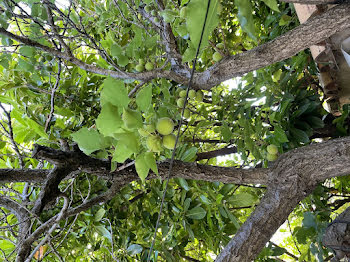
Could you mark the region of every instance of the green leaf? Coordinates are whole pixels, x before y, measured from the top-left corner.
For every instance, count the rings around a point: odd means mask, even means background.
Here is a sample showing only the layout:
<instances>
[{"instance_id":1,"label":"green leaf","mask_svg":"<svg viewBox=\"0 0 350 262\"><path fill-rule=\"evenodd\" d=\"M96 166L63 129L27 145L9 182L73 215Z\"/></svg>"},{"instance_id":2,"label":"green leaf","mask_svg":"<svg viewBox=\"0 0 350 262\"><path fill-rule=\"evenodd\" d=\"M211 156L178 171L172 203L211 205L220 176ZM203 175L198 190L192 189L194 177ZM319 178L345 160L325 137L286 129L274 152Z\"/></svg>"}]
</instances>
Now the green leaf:
<instances>
[{"instance_id":1,"label":"green leaf","mask_svg":"<svg viewBox=\"0 0 350 262\"><path fill-rule=\"evenodd\" d=\"M291 17L287 15L283 15L280 20L279 23L280 26L283 26L289 24L292 19Z\"/></svg>"},{"instance_id":2,"label":"green leaf","mask_svg":"<svg viewBox=\"0 0 350 262\"><path fill-rule=\"evenodd\" d=\"M240 24L242 28L249 36L251 38L255 41L257 41L256 32L253 16L253 10L252 5L250 0L235 0L234 2L238 9L238 17Z\"/></svg>"},{"instance_id":3,"label":"green leaf","mask_svg":"<svg viewBox=\"0 0 350 262\"><path fill-rule=\"evenodd\" d=\"M138 254L142 252L143 248L141 245L135 244L130 245L127 249L127 253L130 255L134 255Z\"/></svg>"},{"instance_id":4,"label":"green leaf","mask_svg":"<svg viewBox=\"0 0 350 262\"><path fill-rule=\"evenodd\" d=\"M178 14L174 10L168 9L166 9L162 11L161 10L160 14L163 18L166 23L170 23L173 22Z\"/></svg>"},{"instance_id":5,"label":"green leaf","mask_svg":"<svg viewBox=\"0 0 350 262\"><path fill-rule=\"evenodd\" d=\"M112 242L112 236L110 232L103 226L95 226L96 231L102 236L107 237L105 238L109 239L110 242Z\"/></svg>"},{"instance_id":6,"label":"green leaf","mask_svg":"<svg viewBox=\"0 0 350 262\"><path fill-rule=\"evenodd\" d=\"M138 135L135 134L137 133L129 132L127 133L122 133L114 134L114 138L120 143L126 145L133 153L137 153L139 149L139 142Z\"/></svg>"},{"instance_id":7,"label":"green leaf","mask_svg":"<svg viewBox=\"0 0 350 262\"><path fill-rule=\"evenodd\" d=\"M141 110L145 112L145 110L146 112L151 105L152 99L152 88L149 84L148 86L144 88L139 91L136 97L136 103Z\"/></svg>"},{"instance_id":8,"label":"green leaf","mask_svg":"<svg viewBox=\"0 0 350 262\"><path fill-rule=\"evenodd\" d=\"M319 128L323 128L324 126L324 122L319 118L315 116L310 116L306 118L306 120L310 125L313 129Z\"/></svg>"},{"instance_id":9,"label":"green leaf","mask_svg":"<svg viewBox=\"0 0 350 262\"><path fill-rule=\"evenodd\" d=\"M123 122L120 116L120 114L117 107L112 105L112 104L108 102L104 104L103 105L101 111L101 112L96 120L96 124L97 128L101 134L102 133L105 136L112 136L123 124Z\"/></svg>"},{"instance_id":10,"label":"green leaf","mask_svg":"<svg viewBox=\"0 0 350 262\"><path fill-rule=\"evenodd\" d=\"M145 180L148 174L150 168L144 156L144 154L140 154L136 159L135 161L135 165L136 171L138 175L142 181L143 182L145 182Z\"/></svg>"},{"instance_id":11,"label":"green leaf","mask_svg":"<svg viewBox=\"0 0 350 262\"><path fill-rule=\"evenodd\" d=\"M244 192L245 193L241 193L235 194L227 200L231 205L238 206L248 206L252 205L256 202L256 198L252 195L248 193Z\"/></svg>"},{"instance_id":12,"label":"green leaf","mask_svg":"<svg viewBox=\"0 0 350 262\"><path fill-rule=\"evenodd\" d=\"M97 130L93 129L89 129L84 127L71 135L73 139L78 145L80 149L81 150L86 154L88 155L95 151L96 151L103 148L103 137Z\"/></svg>"},{"instance_id":13,"label":"green leaf","mask_svg":"<svg viewBox=\"0 0 350 262\"><path fill-rule=\"evenodd\" d=\"M199 44L201 33L205 18L208 2L208 0L193 0L187 5L186 14L187 12L186 19L187 28L190 34L190 38L193 45L197 50ZM218 13L219 0L212 0L209 9L205 28L201 45L201 48L207 47L210 34L215 29L219 22Z\"/></svg>"},{"instance_id":14,"label":"green leaf","mask_svg":"<svg viewBox=\"0 0 350 262\"><path fill-rule=\"evenodd\" d=\"M302 130L295 128L291 128L290 130L291 134L296 141L303 143L308 143L310 141L308 135Z\"/></svg>"},{"instance_id":15,"label":"green leaf","mask_svg":"<svg viewBox=\"0 0 350 262\"><path fill-rule=\"evenodd\" d=\"M122 163L131 156L133 152L126 144L118 142L115 149L113 156L112 161L115 161L119 163Z\"/></svg>"},{"instance_id":16,"label":"green leaf","mask_svg":"<svg viewBox=\"0 0 350 262\"><path fill-rule=\"evenodd\" d=\"M231 130L230 129L226 123L225 122L221 128L221 134L223 138L223 139L225 142L229 142L231 140L232 134Z\"/></svg>"},{"instance_id":17,"label":"green leaf","mask_svg":"<svg viewBox=\"0 0 350 262\"><path fill-rule=\"evenodd\" d=\"M280 11L278 7L277 1L275 0L262 0L269 8L277 12L281 12Z\"/></svg>"},{"instance_id":18,"label":"green leaf","mask_svg":"<svg viewBox=\"0 0 350 262\"><path fill-rule=\"evenodd\" d=\"M193 60L195 58L196 50L191 44L186 50L184 53L182 58L183 62L189 62Z\"/></svg>"},{"instance_id":19,"label":"green leaf","mask_svg":"<svg viewBox=\"0 0 350 262\"><path fill-rule=\"evenodd\" d=\"M188 184L186 180L183 178L178 178L178 180L177 178L178 182L183 189L187 191L190 189Z\"/></svg>"},{"instance_id":20,"label":"green leaf","mask_svg":"<svg viewBox=\"0 0 350 262\"><path fill-rule=\"evenodd\" d=\"M186 213L186 216L192 219L194 219L198 220L203 219L206 215L206 211L201 207L196 207L190 210Z\"/></svg>"},{"instance_id":21,"label":"green leaf","mask_svg":"<svg viewBox=\"0 0 350 262\"><path fill-rule=\"evenodd\" d=\"M108 77L104 80L103 84L103 88L101 92L101 101L102 105L108 102L109 102L113 105L117 106L120 109L127 106L129 102L129 99L127 91L122 80L116 80L110 77Z\"/></svg>"},{"instance_id":22,"label":"green leaf","mask_svg":"<svg viewBox=\"0 0 350 262\"><path fill-rule=\"evenodd\" d=\"M104 211L106 210L102 208L101 207L95 215L94 220L95 222L99 222L104 216L106 211Z\"/></svg>"},{"instance_id":23,"label":"green leaf","mask_svg":"<svg viewBox=\"0 0 350 262\"><path fill-rule=\"evenodd\" d=\"M276 140L280 143L288 142L289 141L283 129L277 126L275 126L274 129L274 136Z\"/></svg>"},{"instance_id":24,"label":"green leaf","mask_svg":"<svg viewBox=\"0 0 350 262\"><path fill-rule=\"evenodd\" d=\"M187 162L195 161L194 160L195 158L198 150L199 149L195 147L191 147L191 148L185 151L181 157L180 161L181 160Z\"/></svg>"},{"instance_id":25,"label":"green leaf","mask_svg":"<svg viewBox=\"0 0 350 262\"><path fill-rule=\"evenodd\" d=\"M158 175L158 170L156 160L154 156L154 153L150 152L146 152L144 155L145 160L150 168L154 173Z\"/></svg>"},{"instance_id":26,"label":"green leaf","mask_svg":"<svg viewBox=\"0 0 350 262\"><path fill-rule=\"evenodd\" d=\"M24 56L30 57L34 56L35 52L35 48L27 46L24 46L19 49L19 53Z\"/></svg>"}]
</instances>

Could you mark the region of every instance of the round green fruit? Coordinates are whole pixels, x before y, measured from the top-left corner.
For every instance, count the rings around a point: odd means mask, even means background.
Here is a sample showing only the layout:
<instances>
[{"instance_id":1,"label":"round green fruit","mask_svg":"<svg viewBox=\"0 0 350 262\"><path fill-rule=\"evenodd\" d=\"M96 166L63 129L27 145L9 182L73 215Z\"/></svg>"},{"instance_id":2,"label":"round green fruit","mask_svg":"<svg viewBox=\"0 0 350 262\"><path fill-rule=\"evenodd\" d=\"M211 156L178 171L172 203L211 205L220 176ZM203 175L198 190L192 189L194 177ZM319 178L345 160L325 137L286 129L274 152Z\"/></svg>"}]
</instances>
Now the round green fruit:
<instances>
[{"instance_id":1,"label":"round green fruit","mask_svg":"<svg viewBox=\"0 0 350 262\"><path fill-rule=\"evenodd\" d=\"M154 69L154 67L152 63L151 62L147 62L145 65L145 69L148 71L150 71Z\"/></svg>"},{"instance_id":2,"label":"round green fruit","mask_svg":"<svg viewBox=\"0 0 350 262\"><path fill-rule=\"evenodd\" d=\"M188 95L190 99L194 99L196 96L196 91L194 90L190 90L189 93L189 95Z\"/></svg>"},{"instance_id":3,"label":"round green fruit","mask_svg":"<svg viewBox=\"0 0 350 262\"><path fill-rule=\"evenodd\" d=\"M186 18L187 8L188 7L183 7L182 9L181 7L180 13L180 17L184 19Z\"/></svg>"},{"instance_id":4,"label":"round green fruit","mask_svg":"<svg viewBox=\"0 0 350 262\"><path fill-rule=\"evenodd\" d=\"M168 134L170 135L163 136L163 141L162 139L163 145L164 147L168 149L174 149L176 140L176 136L173 134Z\"/></svg>"},{"instance_id":5,"label":"round green fruit","mask_svg":"<svg viewBox=\"0 0 350 262\"><path fill-rule=\"evenodd\" d=\"M177 106L181 108L184 106L185 102L185 98L179 98L177 101Z\"/></svg>"},{"instance_id":6,"label":"round green fruit","mask_svg":"<svg viewBox=\"0 0 350 262\"><path fill-rule=\"evenodd\" d=\"M159 23L160 21L158 17L155 17L154 20L155 23Z\"/></svg>"},{"instance_id":7,"label":"round green fruit","mask_svg":"<svg viewBox=\"0 0 350 262\"><path fill-rule=\"evenodd\" d=\"M195 96L196 101L201 102L203 101L203 96L204 96L202 91L200 90L199 89L196 93L196 98Z\"/></svg>"},{"instance_id":8,"label":"round green fruit","mask_svg":"<svg viewBox=\"0 0 350 262\"><path fill-rule=\"evenodd\" d=\"M219 43L215 46L219 49L224 49L224 47L225 47L223 43Z\"/></svg>"},{"instance_id":9,"label":"round green fruit","mask_svg":"<svg viewBox=\"0 0 350 262\"><path fill-rule=\"evenodd\" d=\"M189 109L185 109L184 112L184 116L183 114L184 118L189 119L191 117L191 113Z\"/></svg>"},{"instance_id":10,"label":"round green fruit","mask_svg":"<svg viewBox=\"0 0 350 262\"><path fill-rule=\"evenodd\" d=\"M151 6L147 5L147 7L146 5L144 9L147 13L151 12L152 9Z\"/></svg>"},{"instance_id":11,"label":"round green fruit","mask_svg":"<svg viewBox=\"0 0 350 262\"><path fill-rule=\"evenodd\" d=\"M275 145L272 144L267 146L267 151L269 154L276 155L278 152L278 147Z\"/></svg>"},{"instance_id":12,"label":"round green fruit","mask_svg":"<svg viewBox=\"0 0 350 262\"><path fill-rule=\"evenodd\" d=\"M274 161L278 158L277 154L273 154L267 153L266 158L268 161Z\"/></svg>"},{"instance_id":13,"label":"round green fruit","mask_svg":"<svg viewBox=\"0 0 350 262\"><path fill-rule=\"evenodd\" d=\"M166 117L164 117L159 119L156 125L156 128L159 134L164 135L164 136L167 135L171 134L174 128L174 123L171 118Z\"/></svg>"},{"instance_id":14,"label":"round green fruit","mask_svg":"<svg viewBox=\"0 0 350 262\"><path fill-rule=\"evenodd\" d=\"M182 98L184 98L186 95L187 91L185 90L183 90L179 92L179 96Z\"/></svg>"},{"instance_id":15,"label":"round green fruit","mask_svg":"<svg viewBox=\"0 0 350 262\"><path fill-rule=\"evenodd\" d=\"M160 152L162 149L162 141L160 137L158 136L152 135L147 138L146 144L148 149L153 152Z\"/></svg>"},{"instance_id":16,"label":"round green fruit","mask_svg":"<svg viewBox=\"0 0 350 262\"><path fill-rule=\"evenodd\" d=\"M137 66L136 64L135 70L138 72L143 72L144 70L144 65L142 64L138 64Z\"/></svg>"},{"instance_id":17,"label":"round green fruit","mask_svg":"<svg viewBox=\"0 0 350 262\"><path fill-rule=\"evenodd\" d=\"M151 13L152 16L156 16L157 15L157 11L156 10L152 10Z\"/></svg>"},{"instance_id":18,"label":"round green fruit","mask_svg":"<svg viewBox=\"0 0 350 262\"><path fill-rule=\"evenodd\" d=\"M215 52L212 57L215 62L217 62L221 60L222 59L222 55L218 52Z\"/></svg>"}]
</instances>

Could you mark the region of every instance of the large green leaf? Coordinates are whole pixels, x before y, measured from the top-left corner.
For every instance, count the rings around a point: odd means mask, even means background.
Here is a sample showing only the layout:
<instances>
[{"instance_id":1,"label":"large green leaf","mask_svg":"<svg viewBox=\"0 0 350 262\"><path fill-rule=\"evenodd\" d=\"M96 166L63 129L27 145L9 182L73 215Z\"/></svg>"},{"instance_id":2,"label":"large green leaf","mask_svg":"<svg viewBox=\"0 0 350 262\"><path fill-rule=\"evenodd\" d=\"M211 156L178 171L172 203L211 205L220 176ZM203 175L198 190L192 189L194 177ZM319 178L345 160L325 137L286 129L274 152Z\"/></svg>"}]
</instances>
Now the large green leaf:
<instances>
[{"instance_id":1,"label":"large green leaf","mask_svg":"<svg viewBox=\"0 0 350 262\"><path fill-rule=\"evenodd\" d=\"M96 120L96 125L99 131L105 136L111 136L122 126L123 122L117 107L108 102L103 105L102 108L101 112Z\"/></svg>"},{"instance_id":2,"label":"large green leaf","mask_svg":"<svg viewBox=\"0 0 350 262\"><path fill-rule=\"evenodd\" d=\"M118 142L115 149L113 156L112 161L115 161L119 163L122 163L132 155L133 151L125 144L121 142Z\"/></svg>"},{"instance_id":3,"label":"large green leaf","mask_svg":"<svg viewBox=\"0 0 350 262\"><path fill-rule=\"evenodd\" d=\"M114 135L114 137L117 141L118 139L118 143L123 144L130 150L134 153L137 153L139 149L139 141L138 136L136 133L132 132L129 132L125 133L118 133Z\"/></svg>"},{"instance_id":4,"label":"large green leaf","mask_svg":"<svg viewBox=\"0 0 350 262\"><path fill-rule=\"evenodd\" d=\"M104 138L97 130L93 129L89 129L85 127L71 135L73 139L78 145L80 149L81 150L86 154L88 155L95 151L96 151L103 148L104 143L103 142Z\"/></svg>"},{"instance_id":5,"label":"large green leaf","mask_svg":"<svg viewBox=\"0 0 350 262\"><path fill-rule=\"evenodd\" d=\"M108 77L104 80L103 84L103 88L101 94L101 101L102 105L108 102L116 106L120 109L127 106L129 102L129 99L126 87L125 88L124 82L120 80L116 80L110 77Z\"/></svg>"},{"instance_id":6,"label":"large green leaf","mask_svg":"<svg viewBox=\"0 0 350 262\"><path fill-rule=\"evenodd\" d=\"M206 211L201 207L197 207L190 209L186 214L186 216L192 219L194 219L198 220L203 219L206 215Z\"/></svg>"},{"instance_id":7,"label":"large green leaf","mask_svg":"<svg viewBox=\"0 0 350 262\"><path fill-rule=\"evenodd\" d=\"M243 30L244 31L255 41L257 40L256 33L255 24L254 26L253 11L252 4L250 0L235 0L234 2L238 9L238 18L241 26Z\"/></svg>"},{"instance_id":8,"label":"large green leaf","mask_svg":"<svg viewBox=\"0 0 350 262\"><path fill-rule=\"evenodd\" d=\"M208 2L208 0L192 0L187 6L187 11L186 20L187 28L190 34L190 38L193 45L197 50L199 43L202 30L205 18ZM212 0L210 4L208 15L201 45L201 49L207 46L209 37L212 31L215 29L219 22L218 16L218 12L219 0Z\"/></svg>"},{"instance_id":9,"label":"large green leaf","mask_svg":"<svg viewBox=\"0 0 350 262\"><path fill-rule=\"evenodd\" d=\"M145 112L151 106L152 98L152 89L151 85L149 85L139 91L136 97L136 102L138 106L141 110Z\"/></svg>"},{"instance_id":10,"label":"large green leaf","mask_svg":"<svg viewBox=\"0 0 350 262\"><path fill-rule=\"evenodd\" d=\"M289 141L283 129L277 126L275 126L274 129L274 135L277 141L280 143L288 142Z\"/></svg>"},{"instance_id":11,"label":"large green leaf","mask_svg":"<svg viewBox=\"0 0 350 262\"><path fill-rule=\"evenodd\" d=\"M277 12L280 12L278 6L278 5L276 0L262 0L268 7Z\"/></svg>"}]
</instances>

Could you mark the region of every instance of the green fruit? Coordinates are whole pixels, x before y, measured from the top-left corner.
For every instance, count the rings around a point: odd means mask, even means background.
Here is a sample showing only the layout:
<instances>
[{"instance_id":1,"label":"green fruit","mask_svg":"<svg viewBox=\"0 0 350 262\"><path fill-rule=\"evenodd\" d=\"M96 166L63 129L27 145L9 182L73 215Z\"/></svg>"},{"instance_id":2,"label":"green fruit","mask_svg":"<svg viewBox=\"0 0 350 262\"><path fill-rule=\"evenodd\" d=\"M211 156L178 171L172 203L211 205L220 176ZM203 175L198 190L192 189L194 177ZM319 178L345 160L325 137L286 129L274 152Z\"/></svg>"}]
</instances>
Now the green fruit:
<instances>
[{"instance_id":1,"label":"green fruit","mask_svg":"<svg viewBox=\"0 0 350 262\"><path fill-rule=\"evenodd\" d=\"M196 91L194 90L190 90L189 93L189 95L188 95L190 99L194 99L196 96Z\"/></svg>"},{"instance_id":2,"label":"green fruit","mask_svg":"<svg viewBox=\"0 0 350 262\"><path fill-rule=\"evenodd\" d=\"M154 20L155 23L159 23L160 21L158 17L155 17Z\"/></svg>"},{"instance_id":3,"label":"green fruit","mask_svg":"<svg viewBox=\"0 0 350 262\"><path fill-rule=\"evenodd\" d=\"M195 100L199 102L202 102L203 100L203 92L200 90L199 89L196 93L196 95Z\"/></svg>"},{"instance_id":4,"label":"green fruit","mask_svg":"<svg viewBox=\"0 0 350 262\"><path fill-rule=\"evenodd\" d=\"M122 119L126 128L130 129L141 128L143 124L142 123L142 118L140 112L138 111L127 108L128 109L123 109Z\"/></svg>"},{"instance_id":5,"label":"green fruit","mask_svg":"<svg viewBox=\"0 0 350 262\"><path fill-rule=\"evenodd\" d=\"M151 6L147 6L149 5L145 6L144 10L148 13L151 12L152 9Z\"/></svg>"},{"instance_id":6,"label":"green fruit","mask_svg":"<svg viewBox=\"0 0 350 262\"><path fill-rule=\"evenodd\" d=\"M221 60L222 59L222 55L218 52L215 52L212 57L215 62L217 62Z\"/></svg>"},{"instance_id":7,"label":"green fruit","mask_svg":"<svg viewBox=\"0 0 350 262\"><path fill-rule=\"evenodd\" d=\"M147 137L151 134L149 132L142 128L140 128L139 127L138 132L142 137Z\"/></svg>"},{"instance_id":8,"label":"green fruit","mask_svg":"<svg viewBox=\"0 0 350 262\"><path fill-rule=\"evenodd\" d=\"M144 70L144 65L142 64L138 64L137 66L136 64L135 70L138 72L143 72Z\"/></svg>"},{"instance_id":9,"label":"green fruit","mask_svg":"<svg viewBox=\"0 0 350 262\"><path fill-rule=\"evenodd\" d=\"M145 69L148 71L150 71L154 69L154 67L152 63L151 62L147 62L145 65Z\"/></svg>"},{"instance_id":10,"label":"green fruit","mask_svg":"<svg viewBox=\"0 0 350 262\"><path fill-rule=\"evenodd\" d=\"M148 124L150 125L146 125L145 124L144 129L150 133L154 133L156 130L154 125L152 124Z\"/></svg>"},{"instance_id":11,"label":"green fruit","mask_svg":"<svg viewBox=\"0 0 350 262\"><path fill-rule=\"evenodd\" d=\"M185 102L185 98L179 98L177 101L177 106L181 108L184 106Z\"/></svg>"},{"instance_id":12,"label":"green fruit","mask_svg":"<svg viewBox=\"0 0 350 262\"><path fill-rule=\"evenodd\" d=\"M276 155L278 152L278 147L276 145L270 144L272 145L267 146L267 151L269 154Z\"/></svg>"},{"instance_id":13,"label":"green fruit","mask_svg":"<svg viewBox=\"0 0 350 262\"><path fill-rule=\"evenodd\" d=\"M224 47L225 47L223 43L219 43L215 46L219 49L224 49Z\"/></svg>"},{"instance_id":14,"label":"green fruit","mask_svg":"<svg viewBox=\"0 0 350 262\"><path fill-rule=\"evenodd\" d=\"M157 121L156 128L159 134L163 135L167 135L171 134L174 128L174 123L171 118L165 117L163 118L161 118Z\"/></svg>"},{"instance_id":15,"label":"green fruit","mask_svg":"<svg viewBox=\"0 0 350 262\"><path fill-rule=\"evenodd\" d=\"M184 98L186 95L187 91L185 90L183 90L179 92L179 96L182 98Z\"/></svg>"},{"instance_id":16,"label":"green fruit","mask_svg":"<svg viewBox=\"0 0 350 262\"><path fill-rule=\"evenodd\" d=\"M176 140L176 136L173 134L168 134L170 135L163 136L163 141L162 139L163 145L164 147L168 149L174 149Z\"/></svg>"},{"instance_id":17,"label":"green fruit","mask_svg":"<svg viewBox=\"0 0 350 262\"><path fill-rule=\"evenodd\" d=\"M180 13L180 17L184 19L185 19L187 11L187 7L183 7L182 9L181 7Z\"/></svg>"},{"instance_id":18,"label":"green fruit","mask_svg":"<svg viewBox=\"0 0 350 262\"><path fill-rule=\"evenodd\" d=\"M184 116L183 114L184 118L189 119L191 117L191 113L189 109L185 109L184 112Z\"/></svg>"},{"instance_id":19,"label":"green fruit","mask_svg":"<svg viewBox=\"0 0 350 262\"><path fill-rule=\"evenodd\" d=\"M157 11L156 10L152 10L151 13L152 16L156 16L157 15Z\"/></svg>"},{"instance_id":20,"label":"green fruit","mask_svg":"<svg viewBox=\"0 0 350 262\"><path fill-rule=\"evenodd\" d=\"M147 148L151 151L156 152L160 152L162 149L162 141L160 137L155 135L153 135L148 137L146 142Z\"/></svg>"},{"instance_id":21,"label":"green fruit","mask_svg":"<svg viewBox=\"0 0 350 262\"><path fill-rule=\"evenodd\" d=\"M278 158L277 154L273 154L267 153L266 158L268 161L274 161Z\"/></svg>"}]
</instances>

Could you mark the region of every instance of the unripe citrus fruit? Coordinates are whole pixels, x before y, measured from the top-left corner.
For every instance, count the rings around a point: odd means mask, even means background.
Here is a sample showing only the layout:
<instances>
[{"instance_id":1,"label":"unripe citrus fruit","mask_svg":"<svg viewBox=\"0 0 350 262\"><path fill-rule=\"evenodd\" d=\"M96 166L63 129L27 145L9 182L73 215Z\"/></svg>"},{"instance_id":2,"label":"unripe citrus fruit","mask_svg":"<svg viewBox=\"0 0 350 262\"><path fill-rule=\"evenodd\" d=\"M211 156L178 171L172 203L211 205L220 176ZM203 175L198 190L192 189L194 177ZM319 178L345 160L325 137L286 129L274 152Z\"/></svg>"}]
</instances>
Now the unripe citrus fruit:
<instances>
[{"instance_id":1,"label":"unripe citrus fruit","mask_svg":"<svg viewBox=\"0 0 350 262\"><path fill-rule=\"evenodd\" d=\"M163 142L163 146L168 149L174 149L176 140L176 136L174 134L171 134L164 136L162 142Z\"/></svg>"},{"instance_id":2,"label":"unripe citrus fruit","mask_svg":"<svg viewBox=\"0 0 350 262\"><path fill-rule=\"evenodd\" d=\"M189 95L188 95L190 99L192 99L196 97L196 91L194 90L190 90L189 93Z\"/></svg>"},{"instance_id":3,"label":"unripe citrus fruit","mask_svg":"<svg viewBox=\"0 0 350 262\"><path fill-rule=\"evenodd\" d=\"M185 109L184 112L184 116L183 114L184 118L189 119L191 117L191 113L189 109Z\"/></svg>"},{"instance_id":4,"label":"unripe citrus fruit","mask_svg":"<svg viewBox=\"0 0 350 262\"><path fill-rule=\"evenodd\" d=\"M196 101L201 102L203 101L203 92L200 90L199 89L196 93L196 98L195 96Z\"/></svg>"},{"instance_id":5,"label":"unripe citrus fruit","mask_svg":"<svg viewBox=\"0 0 350 262\"><path fill-rule=\"evenodd\" d=\"M221 60L222 59L222 55L218 52L215 52L212 57L215 62L217 62Z\"/></svg>"},{"instance_id":6,"label":"unripe citrus fruit","mask_svg":"<svg viewBox=\"0 0 350 262\"><path fill-rule=\"evenodd\" d=\"M142 64L138 64L137 66L136 64L135 70L139 72L143 72L144 70L144 65Z\"/></svg>"},{"instance_id":7,"label":"unripe citrus fruit","mask_svg":"<svg viewBox=\"0 0 350 262\"><path fill-rule=\"evenodd\" d=\"M278 158L277 154L273 154L267 153L266 158L268 161L274 161Z\"/></svg>"},{"instance_id":8,"label":"unripe citrus fruit","mask_svg":"<svg viewBox=\"0 0 350 262\"><path fill-rule=\"evenodd\" d=\"M174 123L171 118L165 117L164 117L159 119L156 125L156 128L159 134L163 135L167 135L171 134L174 128Z\"/></svg>"},{"instance_id":9,"label":"unripe citrus fruit","mask_svg":"<svg viewBox=\"0 0 350 262\"><path fill-rule=\"evenodd\" d=\"M184 98L186 95L187 91L185 90L183 90L179 92L179 96L182 98Z\"/></svg>"},{"instance_id":10,"label":"unripe citrus fruit","mask_svg":"<svg viewBox=\"0 0 350 262\"><path fill-rule=\"evenodd\" d=\"M179 98L177 101L177 106L181 108L184 106L185 100L184 98Z\"/></svg>"},{"instance_id":11,"label":"unripe citrus fruit","mask_svg":"<svg viewBox=\"0 0 350 262\"><path fill-rule=\"evenodd\" d=\"M145 69L148 71L150 71L154 69L154 67L152 63L151 62L147 62L145 65Z\"/></svg>"},{"instance_id":12,"label":"unripe citrus fruit","mask_svg":"<svg viewBox=\"0 0 350 262\"><path fill-rule=\"evenodd\" d=\"M161 151L162 149L162 142L160 137L158 136L153 135L148 137L146 143L147 147L150 151L157 152Z\"/></svg>"},{"instance_id":13,"label":"unripe citrus fruit","mask_svg":"<svg viewBox=\"0 0 350 262\"><path fill-rule=\"evenodd\" d=\"M272 145L268 145L267 148L267 152L271 154L277 154L278 153L278 149L276 145L270 144Z\"/></svg>"},{"instance_id":14,"label":"unripe citrus fruit","mask_svg":"<svg viewBox=\"0 0 350 262\"><path fill-rule=\"evenodd\" d=\"M219 43L215 46L220 49L224 49L224 47L225 47L223 43Z\"/></svg>"}]
</instances>

